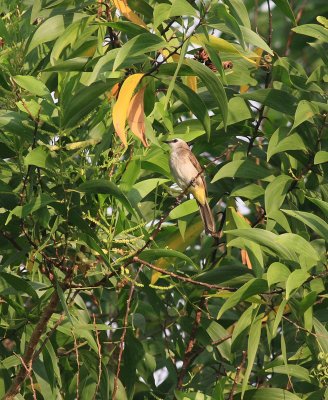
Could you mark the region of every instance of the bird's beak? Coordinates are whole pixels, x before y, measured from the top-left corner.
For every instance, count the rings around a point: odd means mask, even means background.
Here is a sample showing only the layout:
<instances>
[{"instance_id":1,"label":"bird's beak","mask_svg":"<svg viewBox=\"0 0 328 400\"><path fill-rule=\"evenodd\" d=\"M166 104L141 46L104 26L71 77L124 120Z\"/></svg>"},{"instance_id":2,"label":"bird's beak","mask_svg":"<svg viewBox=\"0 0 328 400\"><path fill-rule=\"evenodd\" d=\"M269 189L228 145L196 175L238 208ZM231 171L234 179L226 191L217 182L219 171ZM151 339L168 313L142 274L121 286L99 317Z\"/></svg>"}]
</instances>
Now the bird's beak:
<instances>
[{"instance_id":1,"label":"bird's beak","mask_svg":"<svg viewBox=\"0 0 328 400\"><path fill-rule=\"evenodd\" d=\"M172 142L172 141L169 140L165 141L165 140L162 142L168 144Z\"/></svg>"}]
</instances>

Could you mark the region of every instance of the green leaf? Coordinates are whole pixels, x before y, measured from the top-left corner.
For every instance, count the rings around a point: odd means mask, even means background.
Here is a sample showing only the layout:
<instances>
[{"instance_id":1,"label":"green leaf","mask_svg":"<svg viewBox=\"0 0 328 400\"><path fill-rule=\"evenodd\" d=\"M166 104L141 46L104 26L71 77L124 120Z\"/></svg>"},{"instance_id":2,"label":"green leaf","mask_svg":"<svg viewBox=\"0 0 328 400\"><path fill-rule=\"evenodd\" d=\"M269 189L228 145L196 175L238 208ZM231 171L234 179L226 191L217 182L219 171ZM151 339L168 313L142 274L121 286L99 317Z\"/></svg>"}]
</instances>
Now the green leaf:
<instances>
[{"instance_id":1,"label":"green leaf","mask_svg":"<svg viewBox=\"0 0 328 400\"><path fill-rule=\"evenodd\" d=\"M35 32L30 42L27 50L27 54L31 52L35 48L41 44L54 40L58 37L64 32L65 28L65 23L63 15L56 15L44 21L38 28Z\"/></svg>"},{"instance_id":2,"label":"green leaf","mask_svg":"<svg viewBox=\"0 0 328 400\"><path fill-rule=\"evenodd\" d=\"M290 151L301 150L307 152L308 149L302 138L299 134L293 133L287 136L286 129L282 128L278 128L273 134L270 139L267 152L267 161L269 161L272 157L274 155L281 152L286 152Z\"/></svg>"},{"instance_id":3,"label":"green leaf","mask_svg":"<svg viewBox=\"0 0 328 400\"><path fill-rule=\"evenodd\" d=\"M298 261L294 249L290 249L291 245L290 243L288 247L280 242L280 236L268 231L262 229L256 228L250 229L241 229L231 230L225 231L226 234L247 239L266 247L272 251L276 255L281 257L282 259Z\"/></svg>"},{"instance_id":4,"label":"green leaf","mask_svg":"<svg viewBox=\"0 0 328 400\"><path fill-rule=\"evenodd\" d=\"M26 166L33 165L40 168L49 169L49 170L54 169L55 165L52 155L48 149L44 146L39 146L31 150L25 158L24 162Z\"/></svg>"},{"instance_id":5,"label":"green leaf","mask_svg":"<svg viewBox=\"0 0 328 400\"><path fill-rule=\"evenodd\" d=\"M184 43L181 49L178 62L176 68L176 69L172 77L168 87L164 102L164 109L167 110L167 108L173 89L175 85L176 79L185 57L185 55L189 45L189 39L187 39Z\"/></svg>"},{"instance_id":6,"label":"green leaf","mask_svg":"<svg viewBox=\"0 0 328 400\"><path fill-rule=\"evenodd\" d=\"M254 278L245 284L229 297L227 301L223 305L220 310L217 316L217 319L220 319L223 314L228 310L232 308L241 302L245 300L254 295L264 293L268 288L267 283L264 279L260 279Z\"/></svg>"},{"instance_id":7,"label":"green leaf","mask_svg":"<svg viewBox=\"0 0 328 400\"><path fill-rule=\"evenodd\" d=\"M36 78L32 76L17 75L13 77L13 79L17 85L30 92L31 93L40 97L46 97L50 98L50 93L48 89L45 84Z\"/></svg>"},{"instance_id":8,"label":"green leaf","mask_svg":"<svg viewBox=\"0 0 328 400\"><path fill-rule=\"evenodd\" d=\"M285 308L287 304L287 300L285 299L284 299L279 306L277 312L276 311L276 315L272 328L272 337L274 337L276 336L278 327L282 319L283 315L285 311Z\"/></svg>"},{"instance_id":9,"label":"green leaf","mask_svg":"<svg viewBox=\"0 0 328 400\"><path fill-rule=\"evenodd\" d=\"M309 375L309 370L299 365L295 365L290 364L286 365L282 365L271 368L266 369L267 372L273 373L284 374L289 376L294 377L306 382L310 382L312 381Z\"/></svg>"},{"instance_id":10,"label":"green leaf","mask_svg":"<svg viewBox=\"0 0 328 400\"><path fill-rule=\"evenodd\" d=\"M320 151L316 153L314 159L314 164L320 164L328 162L328 151Z\"/></svg>"},{"instance_id":11,"label":"green leaf","mask_svg":"<svg viewBox=\"0 0 328 400\"><path fill-rule=\"evenodd\" d=\"M190 110L201 122L207 134L209 139L211 132L211 127L210 120L207 109L204 103L198 95L191 89L187 86L177 81L174 87L173 91L175 95L183 104L187 106Z\"/></svg>"},{"instance_id":12,"label":"green leaf","mask_svg":"<svg viewBox=\"0 0 328 400\"><path fill-rule=\"evenodd\" d=\"M305 100L301 100L298 105L296 111L293 126L292 125L291 131L292 131L298 126L304 122L307 121L309 122L314 123L313 119L312 118L314 115L319 113L319 109L316 105L311 102Z\"/></svg>"},{"instance_id":13,"label":"green leaf","mask_svg":"<svg viewBox=\"0 0 328 400\"><path fill-rule=\"evenodd\" d=\"M243 99L239 97L233 97L229 100L228 105L228 109L227 126L243 121L249 119L253 118L252 114L249 107ZM221 123L220 126L221 128Z\"/></svg>"},{"instance_id":14,"label":"green leaf","mask_svg":"<svg viewBox=\"0 0 328 400\"><path fill-rule=\"evenodd\" d=\"M262 325L262 320L264 316L264 312L258 316L256 318L252 323L250 328L248 342L247 357L248 361L246 370L244 374L242 386L242 397L248 385L248 381L250 376L258 349L260 341Z\"/></svg>"},{"instance_id":15,"label":"green leaf","mask_svg":"<svg viewBox=\"0 0 328 400\"><path fill-rule=\"evenodd\" d=\"M236 19L229 13L228 8L223 4L215 4L211 7L210 12L210 18L215 18L215 20L220 19L218 20L223 20L224 22L238 40L241 46L245 49L245 43L242 31Z\"/></svg>"},{"instance_id":16,"label":"green leaf","mask_svg":"<svg viewBox=\"0 0 328 400\"><path fill-rule=\"evenodd\" d=\"M86 14L78 13L66 12L65 15L56 15L47 19L38 26L31 39L28 45L26 54L28 54L34 49L40 45L54 40L64 33L65 30L68 25L74 22L87 17Z\"/></svg>"},{"instance_id":17,"label":"green leaf","mask_svg":"<svg viewBox=\"0 0 328 400\"><path fill-rule=\"evenodd\" d=\"M212 270L208 271L202 273L197 276L197 281L217 284L221 284L223 283L231 285L231 286L243 284L248 281L254 277L254 275L251 270L244 266L234 265L233 266L229 264L230 265L221 265Z\"/></svg>"},{"instance_id":18,"label":"green leaf","mask_svg":"<svg viewBox=\"0 0 328 400\"><path fill-rule=\"evenodd\" d=\"M195 199L191 199L186 201L179 205L170 212L169 217L172 219L178 219L190 214L194 213L198 211L198 207L197 203Z\"/></svg>"},{"instance_id":19,"label":"green leaf","mask_svg":"<svg viewBox=\"0 0 328 400\"><path fill-rule=\"evenodd\" d=\"M72 326L73 324L73 320L69 311L65 296L63 291L57 279L56 280L56 289L60 302L65 313Z\"/></svg>"},{"instance_id":20,"label":"green leaf","mask_svg":"<svg viewBox=\"0 0 328 400\"><path fill-rule=\"evenodd\" d=\"M33 213L40 209L41 209L52 203L56 203L56 200L47 194L46 193L42 193L42 194L35 198L30 200L28 203L23 206L16 206L10 213L7 219L6 224L6 226L11 219L13 215L14 215L21 219L24 218L28 215Z\"/></svg>"},{"instance_id":21,"label":"green leaf","mask_svg":"<svg viewBox=\"0 0 328 400\"><path fill-rule=\"evenodd\" d=\"M163 184L169 181L168 179L154 178L149 178L151 179L147 179L140 181L133 185L133 187L127 194L128 198L136 203L140 202L143 199L150 193L158 187Z\"/></svg>"},{"instance_id":22,"label":"green leaf","mask_svg":"<svg viewBox=\"0 0 328 400\"><path fill-rule=\"evenodd\" d=\"M209 325L206 329L207 334L208 334L212 341L216 341L221 339L227 337L229 334L225 328L224 328L219 324L215 321L211 321ZM217 348L222 356L227 360L229 360L231 356L231 339L228 339L219 345L217 345Z\"/></svg>"},{"instance_id":23,"label":"green leaf","mask_svg":"<svg viewBox=\"0 0 328 400\"><path fill-rule=\"evenodd\" d=\"M261 196L265 193L264 189L259 185L254 184L250 184L243 187L238 187L233 189L231 193L231 196L236 197L243 197L248 199L253 200Z\"/></svg>"},{"instance_id":24,"label":"green leaf","mask_svg":"<svg viewBox=\"0 0 328 400\"><path fill-rule=\"evenodd\" d=\"M325 42L328 42L328 30L322 26L317 24L305 24L307 25L303 25L293 28L292 30L297 33L303 35L310 36Z\"/></svg>"},{"instance_id":25,"label":"green leaf","mask_svg":"<svg viewBox=\"0 0 328 400\"><path fill-rule=\"evenodd\" d=\"M296 22L295 17L291 8L290 4L288 0L273 0L275 4L279 7L286 17L290 19L293 23L295 26L296 24Z\"/></svg>"},{"instance_id":26,"label":"green leaf","mask_svg":"<svg viewBox=\"0 0 328 400\"><path fill-rule=\"evenodd\" d=\"M218 76L213 73L213 71L206 66L199 62L191 59L186 59L184 64L188 65L203 82L206 86L209 92L213 97L216 101L219 108L221 112L223 121L225 127L227 126L228 110L228 102L226 94L223 86Z\"/></svg>"},{"instance_id":27,"label":"green leaf","mask_svg":"<svg viewBox=\"0 0 328 400\"><path fill-rule=\"evenodd\" d=\"M113 87L118 81L117 79L109 79L105 82L97 82L90 85L91 86L84 87L77 92L64 110L63 113L62 124L64 128L72 128L78 124L82 122L83 118L84 118L101 103L102 99L101 100L100 96Z\"/></svg>"},{"instance_id":28,"label":"green leaf","mask_svg":"<svg viewBox=\"0 0 328 400\"><path fill-rule=\"evenodd\" d=\"M0 272L0 278L4 280L7 284L8 285L12 287L15 291L25 293L32 297L34 301L37 301L38 299L37 293L35 291L28 281L24 279L13 274L11 274L4 272Z\"/></svg>"},{"instance_id":29,"label":"green leaf","mask_svg":"<svg viewBox=\"0 0 328 400\"><path fill-rule=\"evenodd\" d=\"M243 178L255 180L256 179L261 179L271 175L270 171L252 161L252 160L247 159L245 160L235 160L228 163L224 165L220 169L215 175L211 182L213 183L221 179L226 178Z\"/></svg>"},{"instance_id":30,"label":"green leaf","mask_svg":"<svg viewBox=\"0 0 328 400\"><path fill-rule=\"evenodd\" d=\"M94 180L83 183L77 187L77 191L89 194L106 194L111 195L121 202L128 210L134 214L134 211L129 201L122 191L112 182L105 179L97 179L99 180Z\"/></svg>"},{"instance_id":31,"label":"green leaf","mask_svg":"<svg viewBox=\"0 0 328 400\"><path fill-rule=\"evenodd\" d=\"M266 213L268 218L270 218L270 212L278 210L283 203L290 186L293 180L292 178L286 175L280 175L273 180L273 181L269 183L265 190L265 207Z\"/></svg>"},{"instance_id":32,"label":"green leaf","mask_svg":"<svg viewBox=\"0 0 328 400\"><path fill-rule=\"evenodd\" d=\"M231 13L236 19L240 24L242 29L243 26L249 29L251 29L251 25L249 17L249 13L243 1L239 0L224 0L224 4L225 3L229 6L229 10Z\"/></svg>"},{"instance_id":33,"label":"green leaf","mask_svg":"<svg viewBox=\"0 0 328 400\"><path fill-rule=\"evenodd\" d=\"M55 394L54 393L51 387L50 382L50 378L47 372L47 370L44 361L43 363L40 359L36 359L33 363L33 372L36 378L37 383L43 398L53 398Z\"/></svg>"},{"instance_id":34,"label":"green leaf","mask_svg":"<svg viewBox=\"0 0 328 400\"><path fill-rule=\"evenodd\" d=\"M188 393L176 390L174 392L175 399L178 400L213 400L215 399L211 396L204 394L200 392L190 392Z\"/></svg>"},{"instance_id":35,"label":"green leaf","mask_svg":"<svg viewBox=\"0 0 328 400\"><path fill-rule=\"evenodd\" d=\"M313 318L313 324L316 335L316 339L318 343L320 351L321 351L327 354L328 352L328 332L324 325L316 318Z\"/></svg>"},{"instance_id":36,"label":"green leaf","mask_svg":"<svg viewBox=\"0 0 328 400\"><path fill-rule=\"evenodd\" d=\"M319 208L320 208L324 215L328 217L328 203L325 201L319 199L306 196L306 198L314 204Z\"/></svg>"},{"instance_id":37,"label":"green leaf","mask_svg":"<svg viewBox=\"0 0 328 400\"><path fill-rule=\"evenodd\" d=\"M253 304L252 306L248 307L238 319L234 328L231 340L231 352L235 352L241 349L238 348L239 341L238 339L243 336L243 335L252 322L255 311Z\"/></svg>"},{"instance_id":38,"label":"green leaf","mask_svg":"<svg viewBox=\"0 0 328 400\"><path fill-rule=\"evenodd\" d=\"M302 222L315 232L320 236L327 240L328 237L328 224L322 219L316 215L312 213L300 211L292 210L287 210L283 209L282 211L286 214L291 216L297 219Z\"/></svg>"},{"instance_id":39,"label":"green leaf","mask_svg":"<svg viewBox=\"0 0 328 400\"><path fill-rule=\"evenodd\" d=\"M273 284L287 281L288 278L291 272L290 271L285 265L279 262L273 262L269 267L267 273L267 277L268 285L271 287Z\"/></svg>"},{"instance_id":40,"label":"green leaf","mask_svg":"<svg viewBox=\"0 0 328 400\"><path fill-rule=\"evenodd\" d=\"M161 38L153 34L149 33L143 33L131 39L124 44L120 49L116 57L113 68L113 71L117 70L120 67L124 60L132 56L134 57L157 50L166 46L166 42Z\"/></svg>"},{"instance_id":41,"label":"green leaf","mask_svg":"<svg viewBox=\"0 0 328 400\"><path fill-rule=\"evenodd\" d=\"M69 25L56 41L52 48L50 56L50 62L53 66L59 60L63 50L69 46L73 49L76 42L80 43L82 42L87 43L93 33L98 29L97 25L90 26L90 23L94 20L94 16L89 16L91 17L81 19ZM71 51L68 56L70 56ZM66 57L67 57L67 52Z\"/></svg>"},{"instance_id":42,"label":"green leaf","mask_svg":"<svg viewBox=\"0 0 328 400\"><path fill-rule=\"evenodd\" d=\"M251 44L262 49L273 56L274 54L273 50L269 47L265 41L256 33L249 28L242 26L240 26L243 35L246 42Z\"/></svg>"},{"instance_id":43,"label":"green leaf","mask_svg":"<svg viewBox=\"0 0 328 400\"><path fill-rule=\"evenodd\" d=\"M307 281L307 280L310 276L306 271L298 269L298 270L293 271L289 276L286 283L286 299L288 300L292 292L300 288L303 283Z\"/></svg>"},{"instance_id":44,"label":"green leaf","mask_svg":"<svg viewBox=\"0 0 328 400\"><path fill-rule=\"evenodd\" d=\"M244 392L243 400L300 400L302 399L293 393L283 389L275 388L258 388L254 389L248 390ZM234 398L234 400L240 400L242 395L237 394Z\"/></svg>"},{"instance_id":45,"label":"green leaf","mask_svg":"<svg viewBox=\"0 0 328 400\"><path fill-rule=\"evenodd\" d=\"M194 262L186 255L185 254L175 250L167 249L147 249L149 250L145 250L140 254L140 258L151 262L156 259L170 257L178 258L182 260L187 262L189 265L196 266Z\"/></svg>"},{"instance_id":46,"label":"green leaf","mask_svg":"<svg viewBox=\"0 0 328 400\"><path fill-rule=\"evenodd\" d=\"M192 5L186 0L172 0L171 3L172 4L170 8L169 15L169 17L180 16L195 16L196 18L197 14L196 9L192 7Z\"/></svg>"},{"instance_id":47,"label":"green leaf","mask_svg":"<svg viewBox=\"0 0 328 400\"><path fill-rule=\"evenodd\" d=\"M12 111L4 110L0 110L0 126L4 131L19 137L32 141L34 128L31 126L30 122L27 117L27 116L21 113Z\"/></svg>"},{"instance_id":48,"label":"green leaf","mask_svg":"<svg viewBox=\"0 0 328 400\"><path fill-rule=\"evenodd\" d=\"M240 94L237 96L250 100L256 101L264 105L282 113L290 115L294 115L296 110L295 103L298 101L295 97L288 93L288 92L276 89L259 89L248 93Z\"/></svg>"}]
</instances>

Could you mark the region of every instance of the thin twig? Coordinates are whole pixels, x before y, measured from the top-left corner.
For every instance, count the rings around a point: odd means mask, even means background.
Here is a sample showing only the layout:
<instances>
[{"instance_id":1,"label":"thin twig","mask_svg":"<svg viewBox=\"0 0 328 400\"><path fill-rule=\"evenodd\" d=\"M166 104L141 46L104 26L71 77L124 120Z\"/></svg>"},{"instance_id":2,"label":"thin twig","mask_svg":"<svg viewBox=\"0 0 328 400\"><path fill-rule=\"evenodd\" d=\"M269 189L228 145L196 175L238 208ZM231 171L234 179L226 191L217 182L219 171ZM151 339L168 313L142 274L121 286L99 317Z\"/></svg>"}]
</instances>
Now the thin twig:
<instances>
[{"instance_id":1,"label":"thin twig","mask_svg":"<svg viewBox=\"0 0 328 400\"><path fill-rule=\"evenodd\" d=\"M118 388L118 383L121 366L122 358L124 349L125 339L127 331L128 321L128 317L130 312L131 304L132 299L135 288L135 282L138 277L139 274L142 269L141 265L137 273L135 278L130 287L130 289L128 297L126 304L126 310L123 322L123 329L122 334L120 339L119 352L117 367L116 373L114 379L114 387L112 395L112 399L115 400Z\"/></svg>"},{"instance_id":2,"label":"thin twig","mask_svg":"<svg viewBox=\"0 0 328 400\"><path fill-rule=\"evenodd\" d=\"M30 361L29 365L26 365L22 357L15 353L13 354L17 357L18 357L26 371L27 371L27 377L29 377L31 385L31 387L33 395L33 400L37 400L36 392L33 380L32 373L32 366Z\"/></svg>"},{"instance_id":3,"label":"thin twig","mask_svg":"<svg viewBox=\"0 0 328 400\"><path fill-rule=\"evenodd\" d=\"M233 384L230 392L229 399L229 400L233 400L236 389L239 379L240 373L245 363L246 359L247 352L243 350L242 354L242 358L241 362L238 366L236 370L236 372Z\"/></svg>"},{"instance_id":4,"label":"thin twig","mask_svg":"<svg viewBox=\"0 0 328 400\"><path fill-rule=\"evenodd\" d=\"M258 116L252 137L249 140L248 148L247 151L247 155L249 155L255 141L258 136L258 132L264 118L265 118L264 113L265 107L266 106L262 105L259 111ZM270 4L270 0L267 0L268 14L268 21L269 29L267 43L270 48L271 48L272 44L272 36L273 32L272 19L272 13ZM268 67L265 78L264 87L267 89L269 86L271 78L271 69L272 68Z\"/></svg>"},{"instance_id":5,"label":"thin twig","mask_svg":"<svg viewBox=\"0 0 328 400\"><path fill-rule=\"evenodd\" d=\"M41 353L44 347L51 337L56 330L63 321L65 316L65 313L62 313L59 318L49 332L47 332L46 336L42 343L40 347L35 353L33 357L33 361L38 358L38 357Z\"/></svg>"},{"instance_id":6,"label":"thin twig","mask_svg":"<svg viewBox=\"0 0 328 400\"><path fill-rule=\"evenodd\" d=\"M290 30L287 41L284 55L286 56L289 54L291 46L295 32L291 30ZM295 19L296 24L297 26L299 22L302 17L307 1L308 0L303 0L303 2L299 10Z\"/></svg>"},{"instance_id":7,"label":"thin twig","mask_svg":"<svg viewBox=\"0 0 328 400\"><path fill-rule=\"evenodd\" d=\"M71 331L73 336L74 342L74 350L76 357L77 366L76 381L76 399L79 400L79 396L80 378L80 366L79 357L78 346L75 334L73 328Z\"/></svg>"},{"instance_id":8,"label":"thin twig","mask_svg":"<svg viewBox=\"0 0 328 400\"><path fill-rule=\"evenodd\" d=\"M196 312L195 317L191 331L187 347L186 348L182 366L178 379L177 386L176 386L178 390L181 390L183 386L183 381L185 376L187 372L187 370L192 361L193 355L193 350L196 343L196 334L198 329L200 325L201 319L202 309L204 306L205 301L205 297L203 295L200 302L199 307Z\"/></svg>"},{"instance_id":9,"label":"thin twig","mask_svg":"<svg viewBox=\"0 0 328 400\"><path fill-rule=\"evenodd\" d=\"M221 285L211 284L207 283L193 280L193 279L186 276L174 273L156 266L146 261L139 258L140 257L135 257L134 256L133 261L137 263L142 264L152 269L165 275L168 275L184 282L203 287L208 289L223 290L229 291L233 292L237 290L236 288L227 287L219 286Z\"/></svg>"},{"instance_id":10,"label":"thin twig","mask_svg":"<svg viewBox=\"0 0 328 400\"><path fill-rule=\"evenodd\" d=\"M102 374L102 351L101 344L99 338L99 332L97 328L96 321L96 317L94 313L93 315L93 321L95 332L96 340L98 351L98 378L95 390L93 397L93 400L95 399L100 385Z\"/></svg>"},{"instance_id":11,"label":"thin twig","mask_svg":"<svg viewBox=\"0 0 328 400\"><path fill-rule=\"evenodd\" d=\"M54 292L48 304L44 309L40 319L35 328L33 332L27 345L25 353L22 359L27 366L32 362L36 349L41 337L47 326L48 321L55 311L59 302L59 298L57 292ZM22 365L19 370L17 374L10 387L3 398L3 400L13 400L15 396L19 393L21 386L25 380L28 374L28 370Z\"/></svg>"}]
</instances>

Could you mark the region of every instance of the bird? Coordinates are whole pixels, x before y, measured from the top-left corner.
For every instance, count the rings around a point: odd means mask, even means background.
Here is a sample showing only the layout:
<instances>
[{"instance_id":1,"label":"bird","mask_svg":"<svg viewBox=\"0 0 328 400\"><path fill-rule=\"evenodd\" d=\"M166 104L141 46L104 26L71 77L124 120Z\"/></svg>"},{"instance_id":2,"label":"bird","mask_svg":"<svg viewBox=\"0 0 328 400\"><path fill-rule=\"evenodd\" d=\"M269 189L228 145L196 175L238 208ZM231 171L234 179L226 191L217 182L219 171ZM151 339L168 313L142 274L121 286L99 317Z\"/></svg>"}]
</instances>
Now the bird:
<instances>
[{"instance_id":1,"label":"bird","mask_svg":"<svg viewBox=\"0 0 328 400\"><path fill-rule=\"evenodd\" d=\"M202 167L186 142L179 138L164 141L164 143L168 144L171 148L169 163L171 172L177 184L182 190L186 190L192 194L196 200L199 207L201 217L204 224L206 234L214 235L216 230L213 215L207 200L207 189Z\"/></svg>"}]
</instances>

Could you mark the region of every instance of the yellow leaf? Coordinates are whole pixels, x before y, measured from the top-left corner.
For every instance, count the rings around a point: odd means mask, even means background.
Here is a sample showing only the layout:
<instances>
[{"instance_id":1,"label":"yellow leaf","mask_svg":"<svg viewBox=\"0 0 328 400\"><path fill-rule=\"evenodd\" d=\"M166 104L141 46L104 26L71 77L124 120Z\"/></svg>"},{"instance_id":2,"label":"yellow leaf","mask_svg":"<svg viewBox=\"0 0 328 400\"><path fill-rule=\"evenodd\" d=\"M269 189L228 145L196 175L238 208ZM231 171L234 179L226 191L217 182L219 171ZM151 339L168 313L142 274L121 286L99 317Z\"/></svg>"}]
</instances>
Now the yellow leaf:
<instances>
[{"instance_id":1,"label":"yellow leaf","mask_svg":"<svg viewBox=\"0 0 328 400\"><path fill-rule=\"evenodd\" d=\"M256 48L254 51L255 55L256 53L258 57L254 57L254 58L256 62L256 67L258 68L260 64L262 55L264 50L260 48Z\"/></svg>"},{"instance_id":2,"label":"yellow leaf","mask_svg":"<svg viewBox=\"0 0 328 400\"><path fill-rule=\"evenodd\" d=\"M249 90L249 85L244 85L240 86L240 94L245 93Z\"/></svg>"},{"instance_id":3,"label":"yellow leaf","mask_svg":"<svg viewBox=\"0 0 328 400\"><path fill-rule=\"evenodd\" d=\"M207 37L203 34L195 34L191 39L192 43L204 46L209 45L216 51L219 52L223 52L227 53L238 54L243 58L252 63L255 64L256 62L250 58L244 55L231 43L226 40L217 37L213 35L208 35L208 37Z\"/></svg>"},{"instance_id":4,"label":"yellow leaf","mask_svg":"<svg viewBox=\"0 0 328 400\"><path fill-rule=\"evenodd\" d=\"M142 27L147 29L147 25L136 15L128 5L126 0L113 0L113 2L118 11L125 17L132 22Z\"/></svg>"},{"instance_id":5,"label":"yellow leaf","mask_svg":"<svg viewBox=\"0 0 328 400\"><path fill-rule=\"evenodd\" d=\"M134 92L137 86L144 74L138 73L129 76L124 82L120 90L118 98L113 108L113 123L116 133L119 137L124 145L127 146L127 142L125 128L126 120L130 102Z\"/></svg>"},{"instance_id":6,"label":"yellow leaf","mask_svg":"<svg viewBox=\"0 0 328 400\"><path fill-rule=\"evenodd\" d=\"M188 76L187 79L187 86L193 90L195 92L197 92L197 77L195 76Z\"/></svg>"},{"instance_id":7,"label":"yellow leaf","mask_svg":"<svg viewBox=\"0 0 328 400\"><path fill-rule=\"evenodd\" d=\"M182 252L184 252L188 246L189 246L197 239L204 228L201 219L192 225L187 228L185 235L185 242L178 231L166 244L168 248ZM169 261L165 258L161 258L154 264L164 270L169 265ZM151 284L155 284L162 274L157 271L152 271Z\"/></svg>"},{"instance_id":8,"label":"yellow leaf","mask_svg":"<svg viewBox=\"0 0 328 400\"><path fill-rule=\"evenodd\" d=\"M144 94L146 87L141 88L132 98L129 107L127 117L128 123L133 134L139 138L145 147L149 146L146 139L145 134L145 127L144 104Z\"/></svg>"}]
</instances>

